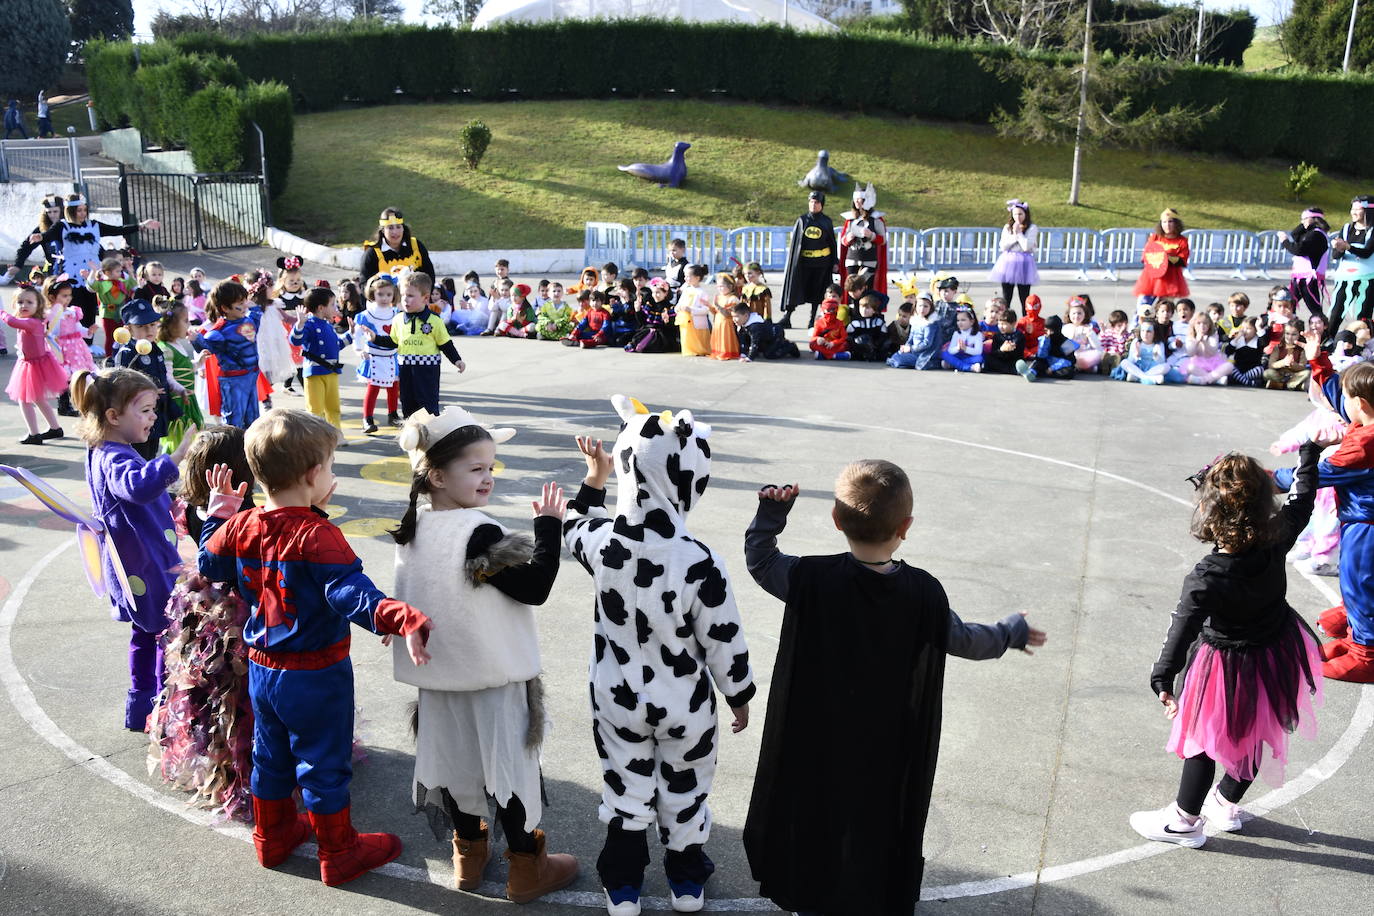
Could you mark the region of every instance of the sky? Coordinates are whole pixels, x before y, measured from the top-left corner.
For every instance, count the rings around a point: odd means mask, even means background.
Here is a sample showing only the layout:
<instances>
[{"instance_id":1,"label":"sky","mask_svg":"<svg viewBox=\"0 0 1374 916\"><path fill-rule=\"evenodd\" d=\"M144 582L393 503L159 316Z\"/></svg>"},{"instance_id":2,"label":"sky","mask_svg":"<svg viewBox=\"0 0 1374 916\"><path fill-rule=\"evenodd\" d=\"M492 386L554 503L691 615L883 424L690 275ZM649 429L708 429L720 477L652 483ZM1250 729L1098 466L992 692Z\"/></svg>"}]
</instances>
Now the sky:
<instances>
[{"instance_id":1,"label":"sky","mask_svg":"<svg viewBox=\"0 0 1374 916\"><path fill-rule=\"evenodd\" d=\"M1290 0L1203 0L1203 5L1210 9L1227 10L1240 6L1247 6L1257 16L1260 25L1272 24L1290 5ZM135 30L140 37L151 37L151 21L160 9L176 12L184 11L188 5L186 0L133 0L136 21ZM400 0L407 11L406 21L422 21L426 18L420 14L425 0Z\"/></svg>"}]
</instances>

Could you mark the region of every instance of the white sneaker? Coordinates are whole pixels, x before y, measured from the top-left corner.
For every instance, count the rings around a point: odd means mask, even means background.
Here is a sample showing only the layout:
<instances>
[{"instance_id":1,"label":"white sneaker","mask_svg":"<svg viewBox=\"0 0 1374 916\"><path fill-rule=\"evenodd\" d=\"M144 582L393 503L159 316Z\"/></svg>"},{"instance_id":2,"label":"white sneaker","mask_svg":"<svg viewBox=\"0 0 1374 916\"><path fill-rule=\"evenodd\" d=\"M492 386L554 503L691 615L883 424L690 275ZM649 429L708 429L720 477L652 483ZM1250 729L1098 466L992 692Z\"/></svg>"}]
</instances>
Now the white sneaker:
<instances>
[{"instance_id":1,"label":"white sneaker","mask_svg":"<svg viewBox=\"0 0 1374 916\"><path fill-rule=\"evenodd\" d=\"M1229 802L1220 795L1216 787L1208 794L1204 802L1201 813L1206 822L1214 826L1217 830L1227 832L1236 832L1241 830L1247 814L1240 806Z\"/></svg>"},{"instance_id":2,"label":"white sneaker","mask_svg":"<svg viewBox=\"0 0 1374 916\"><path fill-rule=\"evenodd\" d=\"M1190 826L1184 821L1182 813L1177 807L1176 802L1172 802L1160 810L1134 812L1130 817L1130 825L1143 837L1157 841L1173 843L1189 848L1198 848L1204 845L1207 839L1204 831L1205 819L1200 817Z\"/></svg>"},{"instance_id":3,"label":"white sneaker","mask_svg":"<svg viewBox=\"0 0 1374 916\"><path fill-rule=\"evenodd\" d=\"M639 916L641 909L639 888L627 886L613 892L603 887L603 893L605 900L607 912L610 916Z\"/></svg>"},{"instance_id":4,"label":"white sneaker","mask_svg":"<svg viewBox=\"0 0 1374 916\"><path fill-rule=\"evenodd\" d=\"M1313 575L1327 577L1336 577L1340 574L1338 564L1319 560L1309 557L1294 564L1296 568Z\"/></svg>"}]
</instances>

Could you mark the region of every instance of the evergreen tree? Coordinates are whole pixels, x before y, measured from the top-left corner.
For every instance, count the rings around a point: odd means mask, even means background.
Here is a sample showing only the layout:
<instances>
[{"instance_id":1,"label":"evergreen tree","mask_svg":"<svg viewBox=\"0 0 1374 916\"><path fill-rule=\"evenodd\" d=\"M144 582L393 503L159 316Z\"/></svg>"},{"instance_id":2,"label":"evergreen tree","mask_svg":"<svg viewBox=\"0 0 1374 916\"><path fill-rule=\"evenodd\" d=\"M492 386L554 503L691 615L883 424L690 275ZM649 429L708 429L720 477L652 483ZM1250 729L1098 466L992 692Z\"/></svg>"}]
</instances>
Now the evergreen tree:
<instances>
[{"instance_id":1,"label":"evergreen tree","mask_svg":"<svg viewBox=\"0 0 1374 916\"><path fill-rule=\"evenodd\" d=\"M1107 62L1093 47L1092 3L1083 3L1084 22L1078 27L1083 50L1081 60L1074 63L1019 56L988 63L1003 79L1021 85L1020 108L1014 113L999 109L992 119L1000 135L1032 142L1074 143L1074 154L1068 203L1079 205L1083 161L1087 152L1106 143L1145 147L1163 140L1177 139L1194 132L1220 112L1220 105L1207 109L1180 105L1162 111L1152 108L1138 112L1131 92L1166 81L1169 65L1165 61L1127 58Z\"/></svg>"},{"instance_id":2,"label":"evergreen tree","mask_svg":"<svg viewBox=\"0 0 1374 916\"><path fill-rule=\"evenodd\" d=\"M65 11L59 0L5 0L4 17L13 34L0 57L0 93L5 103L13 96L28 101L41 89L49 88L61 73L70 45L70 29Z\"/></svg>"},{"instance_id":3,"label":"evergreen tree","mask_svg":"<svg viewBox=\"0 0 1374 916\"><path fill-rule=\"evenodd\" d=\"M72 41L80 45L93 38L101 38L114 40L129 37L134 31L134 13L131 0L68 0L69 14Z\"/></svg>"},{"instance_id":4,"label":"evergreen tree","mask_svg":"<svg viewBox=\"0 0 1374 916\"><path fill-rule=\"evenodd\" d=\"M1291 12L1281 31L1283 47L1293 62L1317 70L1341 70L1352 9L1352 0L1293 0ZM1350 70L1362 70L1374 66L1374 2L1363 0L1357 13L1350 62Z\"/></svg>"}]
</instances>

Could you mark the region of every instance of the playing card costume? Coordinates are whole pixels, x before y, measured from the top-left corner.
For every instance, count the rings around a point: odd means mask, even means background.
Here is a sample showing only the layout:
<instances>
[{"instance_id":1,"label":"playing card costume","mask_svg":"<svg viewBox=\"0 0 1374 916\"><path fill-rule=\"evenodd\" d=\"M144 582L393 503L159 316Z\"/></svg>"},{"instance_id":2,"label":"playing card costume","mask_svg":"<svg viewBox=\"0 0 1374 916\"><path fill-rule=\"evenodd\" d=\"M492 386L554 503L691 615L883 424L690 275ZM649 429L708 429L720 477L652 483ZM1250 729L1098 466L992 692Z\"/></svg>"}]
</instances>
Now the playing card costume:
<instances>
[{"instance_id":1,"label":"playing card costume","mask_svg":"<svg viewBox=\"0 0 1374 916\"><path fill-rule=\"evenodd\" d=\"M710 835L711 815L707 802L714 774L718 728L715 693L718 689L732 708L748 703L755 691L749 656L725 566L717 555L688 532L685 516L706 489L710 468L709 427L687 412L651 414L637 401L618 395L611 400L624 424L613 446L618 492L614 516L604 509L605 491L584 486L570 506L563 537L571 553L592 576L596 588L594 646L590 672L594 739L605 777L599 816L609 829L597 867L606 889L641 885L648 855L644 831L657 822L669 881L703 883L714 868L701 848Z\"/></svg>"}]
</instances>

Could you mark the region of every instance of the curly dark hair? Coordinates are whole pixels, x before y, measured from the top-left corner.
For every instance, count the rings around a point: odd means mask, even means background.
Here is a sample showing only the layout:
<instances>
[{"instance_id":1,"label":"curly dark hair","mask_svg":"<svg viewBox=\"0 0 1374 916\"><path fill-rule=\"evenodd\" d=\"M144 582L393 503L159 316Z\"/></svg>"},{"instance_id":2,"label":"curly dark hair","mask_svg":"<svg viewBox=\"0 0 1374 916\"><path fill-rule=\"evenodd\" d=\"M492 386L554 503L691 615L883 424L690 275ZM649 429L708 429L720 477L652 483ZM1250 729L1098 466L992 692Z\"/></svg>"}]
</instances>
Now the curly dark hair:
<instances>
[{"instance_id":1,"label":"curly dark hair","mask_svg":"<svg viewBox=\"0 0 1374 916\"><path fill-rule=\"evenodd\" d=\"M1268 471L1252 457L1238 453L1231 453L1221 457L1208 469L1199 492L1199 498L1192 521L1191 534L1200 541L1214 544L1226 553L1238 554L1271 544L1277 535L1275 504L1276 488Z\"/></svg>"}]
</instances>

